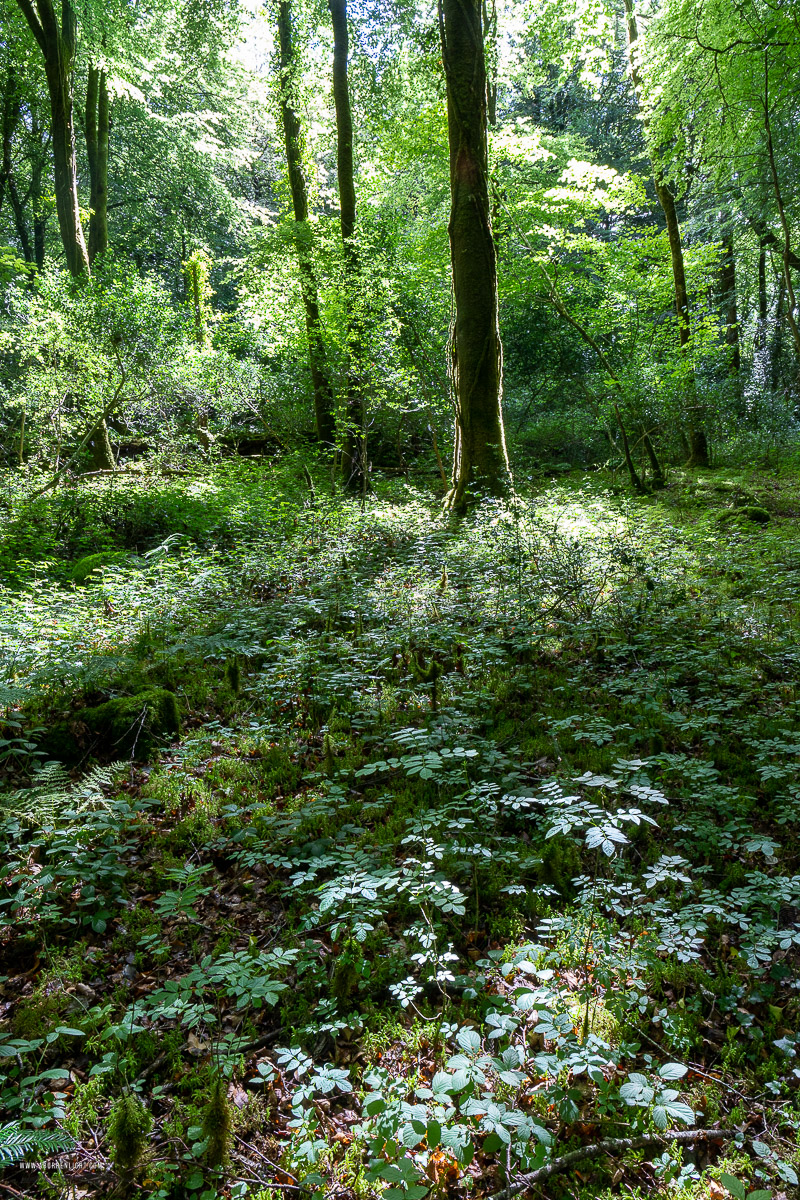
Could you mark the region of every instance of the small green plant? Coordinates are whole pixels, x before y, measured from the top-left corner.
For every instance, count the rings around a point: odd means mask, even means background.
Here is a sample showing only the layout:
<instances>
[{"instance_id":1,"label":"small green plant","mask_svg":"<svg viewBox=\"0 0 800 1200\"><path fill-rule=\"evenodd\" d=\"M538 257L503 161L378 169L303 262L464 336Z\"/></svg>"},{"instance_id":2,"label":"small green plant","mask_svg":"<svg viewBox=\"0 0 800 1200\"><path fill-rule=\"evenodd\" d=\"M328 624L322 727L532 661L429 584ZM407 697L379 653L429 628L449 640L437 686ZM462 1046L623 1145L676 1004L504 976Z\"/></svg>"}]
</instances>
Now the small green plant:
<instances>
[{"instance_id":1,"label":"small green plant","mask_svg":"<svg viewBox=\"0 0 800 1200\"><path fill-rule=\"evenodd\" d=\"M232 1137L232 1116L231 1107L227 1094L227 1085L222 1076L217 1075L212 1084L209 1100L203 1111L201 1123L202 1134L206 1141L205 1158L210 1166L216 1168L221 1167L228 1161Z\"/></svg>"},{"instance_id":2,"label":"small green plant","mask_svg":"<svg viewBox=\"0 0 800 1200\"><path fill-rule=\"evenodd\" d=\"M744 1183L727 1173L720 1174L720 1181L732 1196L737 1200L771 1200L772 1192L764 1189L757 1189L749 1192Z\"/></svg>"},{"instance_id":3,"label":"small green plant","mask_svg":"<svg viewBox=\"0 0 800 1200\"><path fill-rule=\"evenodd\" d=\"M147 1145L149 1133L153 1125L152 1117L138 1096L131 1092L126 1092L114 1102L108 1119L107 1132L112 1161L119 1170L130 1175L141 1165Z\"/></svg>"}]
</instances>

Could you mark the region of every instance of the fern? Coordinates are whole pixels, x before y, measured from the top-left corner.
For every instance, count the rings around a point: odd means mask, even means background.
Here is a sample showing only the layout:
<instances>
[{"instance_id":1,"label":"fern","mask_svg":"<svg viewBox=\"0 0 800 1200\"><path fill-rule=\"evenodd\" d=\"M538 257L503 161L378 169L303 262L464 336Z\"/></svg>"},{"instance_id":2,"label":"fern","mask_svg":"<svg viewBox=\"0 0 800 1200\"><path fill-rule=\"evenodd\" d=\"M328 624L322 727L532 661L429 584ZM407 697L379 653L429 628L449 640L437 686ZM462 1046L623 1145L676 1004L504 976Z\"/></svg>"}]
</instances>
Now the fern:
<instances>
[{"instance_id":1,"label":"fern","mask_svg":"<svg viewBox=\"0 0 800 1200\"><path fill-rule=\"evenodd\" d=\"M48 1155L72 1150L75 1146L74 1141L61 1131L45 1131L37 1129L24 1129L16 1123L0 1128L0 1164L14 1164L32 1155Z\"/></svg>"},{"instance_id":2,"label":"fern","mask_svg":"<svg viewBox=\"0 0 800 1200\"><path fill-rule=\"evenodd\" d=\"M64 767L59 763L52 762L44 765L36 774L31 787L11 793L9 797L0 797L0 807L9 813L19 816L31 825L49 827L54 826L66 812L81 814L102 808L108 810L111 805L103 790L112 786L124 762L94 767L83 779L73 785Z\"/></svg>"}]
</instances>

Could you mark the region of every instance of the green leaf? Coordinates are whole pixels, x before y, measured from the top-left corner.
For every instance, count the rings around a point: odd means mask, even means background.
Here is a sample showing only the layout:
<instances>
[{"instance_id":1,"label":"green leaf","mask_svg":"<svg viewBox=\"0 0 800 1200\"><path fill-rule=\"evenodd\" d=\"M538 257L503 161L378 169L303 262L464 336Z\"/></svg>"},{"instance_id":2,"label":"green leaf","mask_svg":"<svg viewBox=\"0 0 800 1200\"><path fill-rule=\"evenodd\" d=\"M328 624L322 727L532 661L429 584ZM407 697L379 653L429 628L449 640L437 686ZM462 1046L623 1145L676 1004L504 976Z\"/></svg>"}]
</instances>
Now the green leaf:
<instances>
[{"instance_id":1,"label":"green leaf","mask_svg":"<svg viewBox=\"0 0 800 1200\"><path fill-rule=\"evenodd\" d=\"M686 1124L691 1124L695 1117L694 1111L689 1105L679 1102L672 1101L664 1106L666 1112L674 1118L681 1121Z\"/></svg>"},{"instance_id":2,"label":"green leaf","mask_svg":"<svg viewBox=\"0 0 800 1200\"><path fill-rule=\"evenodd\" d=\"M657 1072L662 1079L669 1080L674 1080L682 1078L687 1074L688 1069L685 1065L678 1063L668 1063L662 1065Z\"/></svg>"},{"instance_id":3,"label":"green leaf","mask_svg":"<svg viewBox=\"0 0 800 1200\"><path fill-rule=\"evenodd\" d=\"M427 1124L427 1140L429 1148L434 1148L440 1144L442 1135L442 1128L439 1122L432 1120Z\"/></svg>"},{"instance_id":4,"label":"green leaf","mask_svg":"<svg viewBox=\"0 0 800 1200\"><path fill-rule=\"evenodd\" d=\"M463 1049L469 1052L474 1052L480 1050L481 1042L480 1037L476 1031L468 1027L463 1027L458 1032L456 1039L459 1046Z\"/></svg>"},{"instance_id":5,"label":"green leaf","mask_svg":"<svg viewBox=\"0 0 800 1200\"><path fill-rule=\"evenodd\" d=\"M746 1200L746 1190L744 1185L736 1178L726 1173L720 1174L720 1181L733 1196L738 1200Z\"/></svg>"}]
</instances>

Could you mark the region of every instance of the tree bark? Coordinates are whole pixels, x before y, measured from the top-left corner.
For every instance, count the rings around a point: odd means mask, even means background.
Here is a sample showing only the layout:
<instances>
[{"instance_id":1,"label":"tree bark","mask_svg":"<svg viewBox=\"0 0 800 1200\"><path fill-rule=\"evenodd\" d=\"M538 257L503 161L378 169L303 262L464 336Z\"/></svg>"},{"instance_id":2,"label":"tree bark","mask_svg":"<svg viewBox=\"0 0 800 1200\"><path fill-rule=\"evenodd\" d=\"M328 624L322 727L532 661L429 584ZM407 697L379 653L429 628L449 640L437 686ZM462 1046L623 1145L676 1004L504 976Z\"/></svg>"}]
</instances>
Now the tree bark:
<instances>
[{"instance_id":1,"label":"tree bark","mask_svg":"<svg viewBox=\"0 0 800 1200\"><path fill-rule=\"evenodd\" d=\"M332 446L335 440L334 403L328 370L319 309L319 294L313 255L313 239L308 217L308 192L302 163L303 141L302 128L296 106L294 88L297 71L293 41L291 0L281 0L278 15L280 52L281 114L295 224L294 237L305 317L317 434L322 443Z\"/></svg>"},{"instance_id":2,"label":"tree bark","mask_svg":"<svg viewBox=\"0 0 800 1200\"><path fill-rule=\"evenodd\" d=\"M708 445L698 406L695 375L691 360L691 326L681 236L674 197L658 169L653 164L655 192L664 215L669 243L680 347L686 366L686 395L685 408L690 452L687 466L707 467L709 463ZM628 41L631 78L638 97L643 93L643 84L637 58L638 29L633 0L624 0Z\"/></svg>"},{"instance_id":3,"label":"tree bark","mask_svg":"<svg viewBox=\"0 0 800 1200\"><path fill-rule=\"evenodd\" d=\"M759 246L758 269L758 324L755 341L757 350L763 351L766 346L766 329L768 305L766 275L766 243L762 240Z\"/></svg>"},{"instance_id":4,"label":"tree bark","mask_svg":"<svg viewBox=\"0 0 800 1200\"><path fill-rule=\"evenodd\" d=\"M731 370L738 375L741 365L739 330L737 307L736 268L733 240L730 234L726 234L722 241L722 255L720 277L720 285L722 305L722 315L725 326L725 341L731 352Z\"/></svg>"},{"instance_id":5,"label":"tree bark","mask_svg":"<svg viewBox=\"0 0 800 1200\"><path fill-rule=\"evenodd\" d=\"M92 454L91 462L93 470L115 470L116 466L110 442L108 428L105 418L103 418L92 432L90 443Z\"/></svg>"},{"instance_id":6,"label":"tree bark","mask_svg":"<svg viewBox=\"0 0 800 1200\"><path fill-rule=\"evenodd\" d=\"M89 258L80 217L77 189L72 87L73 68L76 50L77 28L75 13L70 0L62 0L60 23L52 0L29 0L16 0L43 55L51 112L52 147L56 209L62 242L69 271L76 277L89 270Z\"/></svg>"},{"instance_id":7,"label":"tree bark","mask_svg":"<svg viewBox=\"0 0 800 1200\"><path fill-rule=\"evenodd\" d=\"M334 36L333 89L337 131L337 174L340 204L341 233L343 238L348 351L348 365L344 439L341 458L341 473L344 484L349 490L360 491L366 486L368 475L366 452L366 425L362 369L363 341L360 316L357 311L358 299L359 256L355 239L356 221L356 198L354 180L352 113L350 101L348 71L349 39L348 33L347 0L328 0Z\"/></svg>"},{"instance_id":8,"label":"tree bark","mask_svg":"<svg viewBox=\"0 0 800 1200\"><path fill-rule=\"evenodd\" d=\"M487 129L488 98L480 0L439 0L438 10L447 96L451 199L449 229L455 310L451 339L451 369L456 405L456 422L452 485L444 504L449 508L462 509L475 491L500 496L510 493L511 481L502 416L502 348L500 339L496 258L490 211Z\"/></svg>"},{"instance_id":9,"label":"tree bark","mask_svg":"<svg viewBox=\"0 0 800 1200\"><path fill-rule=\"evenodd\" d=\"M108 244L108 172L110 111L106 69L90 65L88 75L85 117L85 133L90 179L90 206L91 212L88 243L88 258L91 266L97 256L104 253Z\"/></svg>"}]
</instances>

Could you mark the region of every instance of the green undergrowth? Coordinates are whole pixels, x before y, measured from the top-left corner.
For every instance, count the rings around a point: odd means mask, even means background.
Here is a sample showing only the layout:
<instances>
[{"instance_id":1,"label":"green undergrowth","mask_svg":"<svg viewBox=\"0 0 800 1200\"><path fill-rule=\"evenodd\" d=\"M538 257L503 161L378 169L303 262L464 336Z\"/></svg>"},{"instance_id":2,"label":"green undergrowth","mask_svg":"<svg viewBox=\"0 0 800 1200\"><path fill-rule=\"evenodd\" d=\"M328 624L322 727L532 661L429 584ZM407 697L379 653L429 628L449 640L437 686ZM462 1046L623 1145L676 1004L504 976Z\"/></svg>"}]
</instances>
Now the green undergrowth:
<instances>
[{"instance_id":1,"label":"green undergrowth","mask_svg":"<svg viewBox=\"0 0 800 1200\"><path fill-rule=\"evenodd\" d=\"M363 507L313 494L289 462L262 469L223 468L164 486L164 495L190 488L193 529L173 537L171 499L151 540L134 540L138 494L126 490L127 525L104 524L107 548L74 535L59 494L37 507L41 557L6 581L2 630L3 776L1 1096L7 1130L72 1139L76 1161L105 1148L89 1189L126 1185L150 1197L278 1195L292 1188L346 1197L490 1196L587 1142L667 1131L665 1142L591 1158L546 1182L547 1196L744 1194L792 1195L800 1159L800 1039L798 602L800 595L799 487L793 477L719 472L679 475L659 497L631 501L606 478L575 473L505 507L488 504L460 525L443 522L432 499L410 483L381 488ZM138 559L100 562L88 588L74 585L70 560L101 549L135 551ZM131 733L157 695L170 711L142 740ZM73 739L80 752L51 763L54 730ZM670 1132L717 1129L717 1139L680 1145ZM98 513L120 511L98 483L89 490ZM112 734L86 714L128 715ZM13 530L33 521L18 507Z\"/></svg>"}]
</instances>

